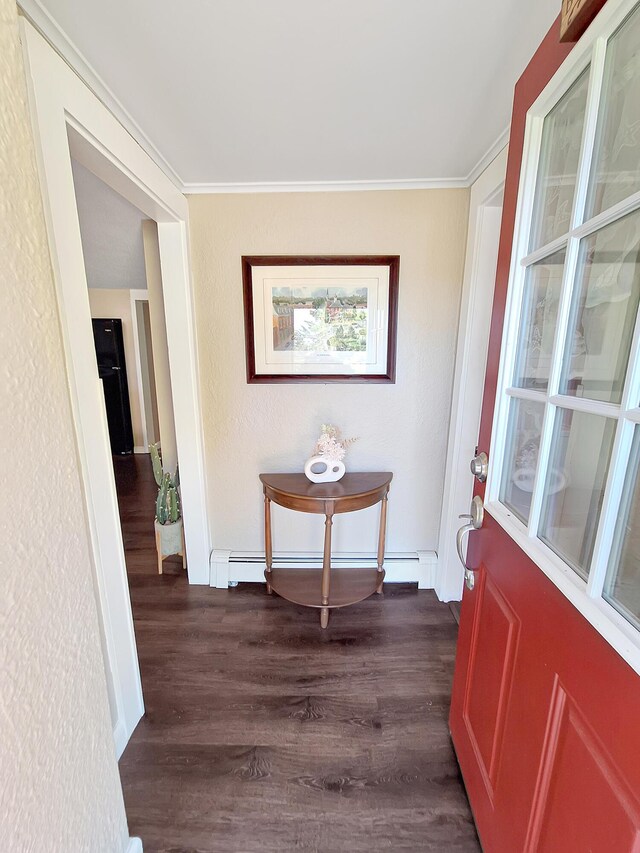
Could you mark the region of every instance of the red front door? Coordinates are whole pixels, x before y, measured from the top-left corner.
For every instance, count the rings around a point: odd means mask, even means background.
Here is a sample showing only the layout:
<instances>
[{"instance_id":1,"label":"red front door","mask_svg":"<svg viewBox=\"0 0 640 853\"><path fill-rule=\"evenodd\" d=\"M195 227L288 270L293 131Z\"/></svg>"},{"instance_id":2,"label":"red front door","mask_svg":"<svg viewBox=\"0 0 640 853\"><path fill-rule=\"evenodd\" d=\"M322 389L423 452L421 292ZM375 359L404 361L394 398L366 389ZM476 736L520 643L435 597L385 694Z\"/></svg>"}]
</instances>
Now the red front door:
<instances>
[{"instance_id":1,"label":"red front door","mask_svg":"<svg viewBox=\"0 0 640 853\"><path fill-rule=\"evenodd\" d=\"M470 535L467 564L475 570L475 587L464 592L450 721L452 736L484 851L488 853L568 853L640 851L640 676L522 549L493 515L488 505L482 528ZM515 96L494 307L479 449L489 451L498 379L514 235L527 112L568 55L572 46L560 45L557 21L518 83ZM554 410L544 418L559 417L555 406L563 393L571 406L587 408L566 390L545 404ZM571 486L565 467L562 482L553 488L556 504ZM519 393L535 402L541 385L538 377ZM623 415L612 407L612 431L628 428ZM600 506L597 500L589 505L594 514L586 524L597 528ZM581 378L573 383L588 397L588 383ZM550 535L553 547L560 551L552 537L567 532L559 524ZM485 499L485 487L479 483L475 492ZM602 460L590 458L586 463L596 468ZM609 474L601 474L609 496ZM492 456L503 449L494 445Z\"/></svg>"}]
</instances>

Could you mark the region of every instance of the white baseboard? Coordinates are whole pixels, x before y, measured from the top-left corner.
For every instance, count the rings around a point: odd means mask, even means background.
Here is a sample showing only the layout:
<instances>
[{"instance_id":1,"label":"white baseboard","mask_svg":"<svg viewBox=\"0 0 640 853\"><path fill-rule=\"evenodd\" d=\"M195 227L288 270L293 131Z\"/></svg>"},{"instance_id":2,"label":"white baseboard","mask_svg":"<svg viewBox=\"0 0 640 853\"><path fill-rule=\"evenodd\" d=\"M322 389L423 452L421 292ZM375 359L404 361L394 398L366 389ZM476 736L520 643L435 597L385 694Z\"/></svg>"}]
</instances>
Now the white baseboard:
<instances>
[{"instance_id":1,"label":"white baseboard","mask_svg":"<svg viewBox=\"0 0 640 853\"><path fill-rule=\"evenodd\" d=\"M134 454L148 454L149 452L148 448L143 446L134 446Z\"/></svg>"},{"instance_id":2,"label":"white baseboard","mask_svg":"<svg viewBox=\"0 0 640 853\"><path fill-rule=\"evenodd\" d=\"M138 837L130 837L125 853L143 853L143 847L141 839Z\"/></svg>"},{"instance_id":3,"label":"white baseboard","mask_svg":"<svg viewBox=\"0 0 640 853\"><path fill-rule=\"evenodd\" d=\"M210 587L227 588L230 583L242 582L265 583L264 573L266 566L264 554L254 552L234 552L227 550L214 550L211 555L210 568ZM420 552L396 553L386 554L384 563L386 583L417 583L419 589L433 589L435 584L438 558L435 551L422 551ZM274 567L301 566L312 568L322 567L322 555L318 553L308 553L282 553L274 554L273 563ZM337 553L332 556L332 565L336 567L345 566L376 566L375 555L362 553Z\"/></svg>"}]
</instances>

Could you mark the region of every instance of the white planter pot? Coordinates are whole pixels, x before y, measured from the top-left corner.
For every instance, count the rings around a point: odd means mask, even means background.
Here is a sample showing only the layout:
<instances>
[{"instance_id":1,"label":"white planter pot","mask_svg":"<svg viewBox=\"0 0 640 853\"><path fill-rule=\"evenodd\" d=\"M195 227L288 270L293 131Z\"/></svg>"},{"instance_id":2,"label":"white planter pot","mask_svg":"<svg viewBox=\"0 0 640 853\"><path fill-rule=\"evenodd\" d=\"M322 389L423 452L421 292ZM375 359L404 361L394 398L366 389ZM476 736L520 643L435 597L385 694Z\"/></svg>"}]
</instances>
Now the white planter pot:
<instances>
[{"instance_id":1,"label":"white planter pot","mask_svg":"<svg viewBox=\"0 0 640 853\"><path fill-rule=\"evenodd\" d=\"M156 539L158 544L160 556L164 557L182 553L182 518L173 523L162 525L155 520Z\"/></svg>"}]
</instances>

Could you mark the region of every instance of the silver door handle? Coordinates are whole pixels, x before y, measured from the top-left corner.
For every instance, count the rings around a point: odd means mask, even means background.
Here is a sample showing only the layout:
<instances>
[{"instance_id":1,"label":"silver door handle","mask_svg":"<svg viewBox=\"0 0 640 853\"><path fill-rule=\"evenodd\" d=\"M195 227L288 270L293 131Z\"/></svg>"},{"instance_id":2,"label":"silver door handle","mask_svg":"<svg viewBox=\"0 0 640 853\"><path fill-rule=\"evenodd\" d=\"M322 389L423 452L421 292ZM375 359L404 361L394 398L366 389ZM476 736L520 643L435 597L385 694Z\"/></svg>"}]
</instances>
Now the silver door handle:
<instances>
[{"instance_id":1,"label":"silver door handle","mask_svg":"<svg viewBox=\"0 0 640 853\"><path fill-rule=\"evenodd\" d=\"M456 536L456 547L459 559L464 568L465 583L469 591L473 589L475 582L475 575L474 571L468 568L465 561L462 548L465 535L471 531L480 529L483 523L484 515L484 508L482 500L479 496L475 496L472 501L470 514L464 514L458 517L470 520L458 530Z\"/></svg>"}]
</instances>

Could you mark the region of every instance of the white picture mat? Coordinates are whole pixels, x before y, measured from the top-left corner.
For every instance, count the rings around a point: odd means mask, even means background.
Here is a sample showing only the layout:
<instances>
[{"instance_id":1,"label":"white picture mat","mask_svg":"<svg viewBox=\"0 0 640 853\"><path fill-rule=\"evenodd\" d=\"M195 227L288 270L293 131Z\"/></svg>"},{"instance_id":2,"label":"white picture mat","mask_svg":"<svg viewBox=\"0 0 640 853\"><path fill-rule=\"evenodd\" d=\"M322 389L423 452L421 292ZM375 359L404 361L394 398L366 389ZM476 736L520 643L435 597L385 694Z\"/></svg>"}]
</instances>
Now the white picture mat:
<instances>
[{"instance_id":1,"label":"white picture mat","mask_svg":"<svg viewBox=\"0 0 640 853\"><path fill-rule=\"evenodd\" d=\"M291 266L252 266L252 300L254 320L254 346L255 368L257 374L325 374L332 375L355 374L378 375L387 373L390 269L388 265L329 265ZM272 289L287 287L326 287L367 289L368 326L366 351L360 352L319 353L300 351L276 351L273 346L272 305Z\"/></svg>"}]
</instances>

